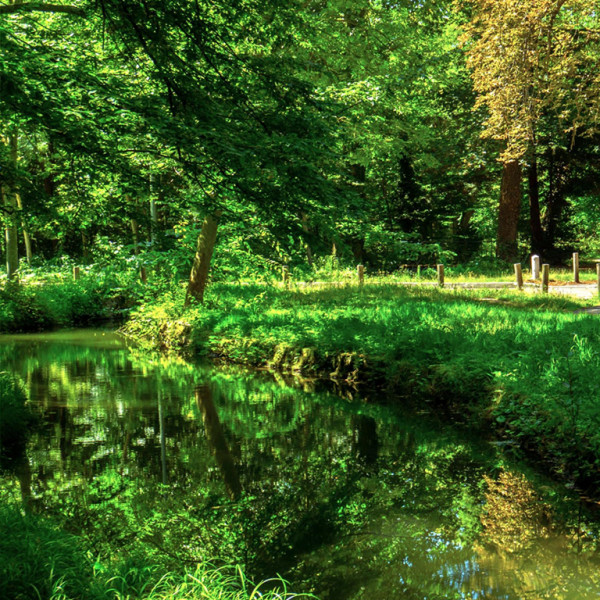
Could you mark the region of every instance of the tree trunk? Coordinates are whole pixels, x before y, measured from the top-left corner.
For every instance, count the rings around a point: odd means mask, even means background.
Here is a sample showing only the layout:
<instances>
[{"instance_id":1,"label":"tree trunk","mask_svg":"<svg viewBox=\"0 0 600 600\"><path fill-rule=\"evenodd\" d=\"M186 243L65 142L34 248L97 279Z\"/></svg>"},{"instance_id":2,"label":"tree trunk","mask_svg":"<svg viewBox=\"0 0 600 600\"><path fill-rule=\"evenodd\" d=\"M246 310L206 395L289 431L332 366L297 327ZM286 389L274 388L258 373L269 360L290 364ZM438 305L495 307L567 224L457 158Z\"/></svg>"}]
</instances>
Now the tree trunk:
<instances>
[{"instance_id":1,"label":"tree trunk","mask_svg":"<svg viewBox=\"0 0 600 600\"><path fill-rule=\"evenodd\" d=\"M555 252L554 248L558 231L558 228L562 218L563 212L567 205L565 197L565 189L568 178L568 170L567 157L559 155L557 159L553 150L549 157L548 172L548 178L549 184L546 204L547 206L545 214L544 223L546 233L544 250L546 255L552 256Z\"/></svg>"},{"instance_id":2,"label":"tree trunk","mask_svg":"<svg viewBox=\"0 0 600 600\"><path fill-rule=\"evenodd\" d=\"M156 232L158 228L158 218L156 200L156 177L154 174L150 174L149 178L150 194L150 237L153 250L156 243Z\"/></svg>"},{"instance_id":3,"label":"tree trunk","mask_svg":"<svg viewBox=\"0 0 600 600\"><path fill-rule=\"evenodd\" d=\"M311 247L308 241L305 241L305 250L308 264L311 268L313 265L313 255ZM310 229L308 220L308 216L306 213L302 213L302 226L303 230L307 235L310 233Z\"/></svg>"},{"instance_id":4,"label":"tree trunk","mask_svg":"<svg viewBox=\"0 0 600 600\"><path fill-rule=\"evenodd\" d=\"M514 160L503 164L503 170L498 218L498 228L496 248L496 256L501 259L513 262L516 260L518 254L517 239L517 233L521 202L521 168L518 161Z\"/></svg>"},{"instance_id":5,"label":"tree trunk","mask_svg":"<svg viewBox=\"0 0 600 600\"><path fill-rule=\"evenodd\" d=\"M231 499L235 500L239 498L242 492L242 488L238 473L230 450L221 425L219 419L213 399L211 388L207 385L201 385L195 391L195 396L198 407L202 415L207 441L212 453L215 458L223 479L228 494Z\"/></svg>"},{"instance_id":6,"label":"tree trunk","mask_svg":"<svg viewBox=\"0 0 600 600\"><path fill-rule=\"evenodd\" d=\"M541 254L543 246L543 232L541 222L539 198L539 186L537 160L536 156L533 155L528 171L528 181L529 199L530 217L531 239L531 249L533 254Z\"/></svg>"},{"instance_id":7,"label":"tree trunk","mask_svg":"<svg viewBox=\"0 0 600 600\"><path fill-rule=\"evenodd\" d=\"M185 302L186 308L190 303L192 298L202 304L207 281L210 265L216 241L218 224L222 211L218 210L205 218L198 240L196 253L190 275Z\"/></svg>"},{"instance_id":8,"label":"tree trunk","mask_svg":"<svg viewBox=\"0 0 600 600\"><path fill-rule=\"evenodd\" d=\"M139 226L136 219L131 219L131 226L133 238L134 253L137 258L139 255ZM146 283L147 277L146 269L143 265L140 269L140 278L143 283Z\"/></svg>"},{"instance_id":9,"label":"tree trunk","mask_svg":"<svg viewBox=\"0 0 600 600\"><path fill-rule=\"evenodd\" d=\"M21 218L21 224L23 232L23 236L25 245L27 263L30 265L32 260L32 249L31 238L25 223ZM22 214L23 207L22 200L20 194L17 194L16 197L18 209Z\"/></svg>"},{"instance_id":10,"label":"tree trunk","mask_svg":"<svg viewBox=\"0 0 600 600\"><path fill-rule=\"evenodd\" d=\"M16 185L13 181L12 189L2 189L2 200L7 212L5 230L6 252L7 278L10 280L14 278L18 269L19 264L18 251L18 240L17 217L18 204L17 197ZM18 153L18 139L16 134L9 136L10 157L14 167L16 168Z\"/></svg>"}]
</instances>

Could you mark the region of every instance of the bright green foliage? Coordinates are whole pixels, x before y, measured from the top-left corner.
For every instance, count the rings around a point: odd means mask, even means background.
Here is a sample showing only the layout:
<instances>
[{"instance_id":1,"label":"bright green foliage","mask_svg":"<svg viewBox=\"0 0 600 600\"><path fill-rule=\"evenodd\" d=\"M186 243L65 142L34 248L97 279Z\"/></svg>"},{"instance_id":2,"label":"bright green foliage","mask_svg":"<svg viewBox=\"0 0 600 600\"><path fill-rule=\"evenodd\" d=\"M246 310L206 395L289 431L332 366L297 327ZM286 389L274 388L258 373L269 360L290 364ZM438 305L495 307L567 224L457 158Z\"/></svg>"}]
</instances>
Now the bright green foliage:
<instances>
[{"instance_id":1,"label":"bright green foliage","mask_svg":"<svg viewBox=\"0 0 600 600\"><path fill-rule=\"evenodd\" d=\"M280 578L255 586L245 576L240 568L227 567L216 568L208 564L200 564L195 568L179 573L161 573L157 567L123 563L108 567L98 562L93 564L82 550L82 543L77 537L59 530L48 521L39 517L21 514L18 510L4 506L0 510L0 597L23 600L187 600L195 599L214 600L248 600L259 597L268 600L287 600L292 598L309 598L313 596L292 594L287 589L287 583Z\"/></svg>"},{"instance_id":2,"label":"bright green foliage","mask_svg":"<svg viewBox=\"0 0 600 600\"><path fill-rule=\"evenodd\" d=\"M215 353L231 360L256 365L330 374L342 379L387 384L412 400L419 399L481 419L487 414L494 428L527 444L535 443L543 455L553 456L561 471L592 478L595 486L594 464L600 452L600 415L596 403L597 390L593 374L600 366L600 355L592 349L600 342L600 330L596 316L572 314L580 304L565 298L515 295L510 293L408 290L382 286L377 288L286 292L271 288L218 286L206 305L181 314L178 302L146 306L134 315L126 330L133 336L167 347L191 349L198 353Z\"/></svg>"}]
</instances>

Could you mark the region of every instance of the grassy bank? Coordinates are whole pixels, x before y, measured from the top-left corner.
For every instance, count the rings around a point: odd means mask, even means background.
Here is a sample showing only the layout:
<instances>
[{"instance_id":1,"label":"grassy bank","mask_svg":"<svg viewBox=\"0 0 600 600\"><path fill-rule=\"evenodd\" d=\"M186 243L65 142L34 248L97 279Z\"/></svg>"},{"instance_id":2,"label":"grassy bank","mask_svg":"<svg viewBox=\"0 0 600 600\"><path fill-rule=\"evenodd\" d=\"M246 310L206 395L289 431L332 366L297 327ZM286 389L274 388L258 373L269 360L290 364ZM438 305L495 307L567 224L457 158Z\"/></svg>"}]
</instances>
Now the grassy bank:
<instances>
[{"instance_id":1,"label":"grassy bank","mask_svg":"<svg viewBox=\"0 0 600 600\"><path fill-rule=\"evenodd\" d=\"M159 567L130 559L100 562L91 558L79 537L60 530L49 521L38 516L23 514L16 508L0 507L0 598L26 600L164 600L202 599L207 600L250 600L257 597L266 600L282 600L313 597L288 593L284 580L275 579L256 586L246 579L241 569L231 566L217 568L209 564L202 564L177 572L166 572Z\"/></svg>"},{"instance_id":2,"label":"grassy bank","mask_svg":"<svg viewBox=\"0 0 600 600\"><path fill-rule=\"evenodd\" d=\"M20 332L39 331L63 327L79 327L92 325L111 320L123 320L131 307L137 304L143 296L144 290L129 273L123 275L108 271L91 269L82 272L81 279L74 280L71 273L62 271L48 272L43 275L38 272L31 278L23 277L22 283L5 283L0 288L0 332Z\"/></svg>"},{"instance_id":3,"label":"grassy bank","mask_svg":"<svg viewBox=\"0 0 600 600\"><path fill-rule=\"evenodd\" d=\"M450 410L515 442L516 446L544 457L557 473L600 490L600 409L596 406L599 387L595 377L600 367L600 322L597 316L573 313L585 303L565 298L500 292L463 292L432 289L403 289L392 286L293 291L264 287L214 285L205 305L183 311L181 289L134 312L125 329L127 334L151 347L223 358L252 365L377 385L379 389L387 388L397 398L430 405L435 410ZM382 392L381 401L390 396Z\"/></svg>"}]
</instances>

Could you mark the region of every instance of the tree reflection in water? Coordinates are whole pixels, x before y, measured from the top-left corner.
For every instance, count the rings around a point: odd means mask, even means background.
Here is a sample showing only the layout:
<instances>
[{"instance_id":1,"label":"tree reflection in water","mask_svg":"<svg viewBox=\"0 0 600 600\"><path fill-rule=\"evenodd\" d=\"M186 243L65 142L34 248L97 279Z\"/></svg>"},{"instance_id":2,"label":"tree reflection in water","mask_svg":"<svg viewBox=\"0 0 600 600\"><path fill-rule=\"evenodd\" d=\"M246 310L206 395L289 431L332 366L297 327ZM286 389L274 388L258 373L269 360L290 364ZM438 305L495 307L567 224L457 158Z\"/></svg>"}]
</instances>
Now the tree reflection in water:
<instances>
[{"instance_id":1,"label":"tree reflection in water","mask_svg":"<svg viewBox=\"0 0 600 600\"><path fill-rule=\"evenodd\" d=\"M147 559L179 565L208 558L243 564L256 579L279 571L303 588L312 587L322 599L449 599L596 598L600 592L596 547L597 526L560 487L526 477L495 449L424 416L407 414L361 400L350 401L319 393L290 388L283 379L253 378L234 368L208 369L126 348L118 338L98 331L63 337L4 338L0 346L0 364L19 375L43 420L23 449L23 460L4 472L0 500L13 500L20 484L22 501L80 530L96 553L144 553Z\"/></svg>"}]
</instances>

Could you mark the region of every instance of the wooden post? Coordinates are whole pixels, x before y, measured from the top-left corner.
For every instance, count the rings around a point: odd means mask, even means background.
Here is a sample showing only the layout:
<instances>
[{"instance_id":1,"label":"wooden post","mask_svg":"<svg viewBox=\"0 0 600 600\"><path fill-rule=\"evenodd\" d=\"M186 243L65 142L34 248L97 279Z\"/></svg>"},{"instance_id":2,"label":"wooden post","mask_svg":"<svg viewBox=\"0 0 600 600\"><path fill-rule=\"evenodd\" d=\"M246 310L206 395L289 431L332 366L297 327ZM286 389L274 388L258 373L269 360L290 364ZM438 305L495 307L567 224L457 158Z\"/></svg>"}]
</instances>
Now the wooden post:
<instances>
[{"instance_id":1,"label":"wooden post","mask_svg":"<svg viewBox=\"0 0 600 600\"><path fill-rule=\"evenodd\" d=\"M437 267L437 275L438 283L439 287L444 287L444 265L442 264L438 264Z\"/></svg>"},{"instance_id":2,"label":"wooden post","mask_svg":"<svg viewBox=\"0 0 600 600\"><path fill-rule=\"evenodd\" d=\"M364 283L364 266L362 265L358 265L357 268L358 284L362 286Z\"/></svg>"},{"instance_id":3,"label":"wooden post","mask_svg":"<svg viewBox=\"0 0 600 600\"><path fill-rule=\"evenodd\" d=\"M515 263L514 266L515 275L517 288L520 290L524 289L523 288L523 281L522 268L520 263Z\"/></svg>"},{"instance_id":4,"label":"wooden post","mask_svg":"<svg viewBox=\"0 0 600 600\"><path fill-rule=\"evenodd\" d=\"M580 282L579 273L579 256L578 252L574 252L572 256L573 266L573 277L574 283L578 283Z\"/></svg>"},{"instance_id":5,"label":"wooden post","mask_svg":"<svg viewBox=\"0 0 600 600\"><path fill-rule=\"evenodd\" d=\"M73 269L73 278L74 280L78 280L80 277L80 267L78 266L74 266Z\"/></svg>"},{"instance_id":6,"label":"wooden post","mask_svg":"<svg viewBox=\"0 0 600 600\"><path fill-rule=\"evenodd\" d=\"M537 255L533 255L531 258L531 277L534 281L535 280L539 279L540 275L540 257Z\"/></svg>"},{"instance_id":7,"label":"wooden post","mask_svg":"<svg viewBox=\"0 0 600 600\"><path fill-rule=\"evenodd\" d=\"M542 292L547 293L548 293L549 285L549 264L543 264L542 267Z\"/></svg>"},{"instance_id":8,"label":"wooden post","mask_svg":"<svg viewBox=\"0 0 600 600\"><path fill-rule=\"evenodd\" d=\"M597 286L598 296L600 296L600 263L596 263L597 282Z\"/></svg>"},{"instance_id":9,"label":"wooden post","mask_svg":"<svg viewBox=\"0 0 600 600\"><path fill-rule=\"evenodd\" d=\"M421 264L417 265L417 278L420 279L421 275L421 265L419 265Z\"/></svg>"},{"instance_id":10,"label":"wooden post","mask_svg":"<svg viewBox=\"0 0 600 600\"><path fill-rule=\"evenodd\" d=\"M288 266L284 265L283 267L282 265L282 283L286 288L289 284L289 270Z\"/></svg>"}]
</instances>

